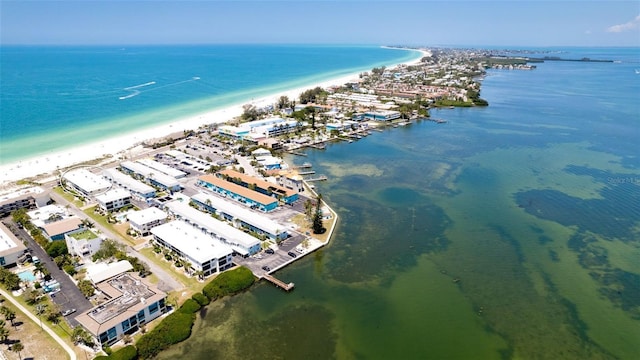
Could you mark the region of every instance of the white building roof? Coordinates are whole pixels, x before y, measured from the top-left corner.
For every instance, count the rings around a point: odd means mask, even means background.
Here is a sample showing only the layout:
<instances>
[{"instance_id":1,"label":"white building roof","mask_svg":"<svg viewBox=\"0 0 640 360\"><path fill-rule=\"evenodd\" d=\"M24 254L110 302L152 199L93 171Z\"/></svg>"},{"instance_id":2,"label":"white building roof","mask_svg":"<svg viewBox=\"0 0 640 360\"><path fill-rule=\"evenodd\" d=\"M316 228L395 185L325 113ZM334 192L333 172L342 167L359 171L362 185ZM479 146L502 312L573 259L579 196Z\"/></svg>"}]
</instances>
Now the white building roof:
<instances>
[{"instance_id":1,"label":"white building roof","mask_svg":"<svg viewBox=\"0 0 640 360\"><path fill-rule=\"evenodd\" d=\"M181 178L186 176L187 174L184 172L151 159L140 159L135 162L137 162L151 168L161 172L174 178Z\"/></svg>"},{"instance_id":2,"label":"white building roof","mask_svg":"<svg viewBox=\"0 0 640 360\"><path fill-rule=\"evenodd\" d=\"M146 209L138 211L128 213L127 217L130 222L140 225L162 220L167 218L169 216L165 212L155 207L151 207Z\"/></svg>"},{"instance_id":3,"label":"white building roof","mask_svg":"<svg viewBox=\"0 0 640 360\"><path fill-rule=\"evenodd\" d=\"M27 214L34 224L39 227L43 226L52 216L52 215L56 215L62 218L66 218L72 215L63 207L59 205L51 204L52 205L47 205L34 210L28 211Z\"/></svg>"},{"instance_id":4,"label":"white building roof","mask_svg":"<svg viewBox=\"0 0 640 360\"><path fill-rule=\"evenodd\" d=\"M183 254L201 264L215 258L224 258L233 252L231 248L189 224L181 220L176 220L156 227L151 230L153 234L180 251Z\"/></svg>"},{"instance_id":5,"label":"white building roof","mask_svg":"<svg viewBox=\"0 0 640 360\"><path fill-rule=\"evenodd\" d=\"M158 171L140 163L128 161L121 162L121 166L126 168L136 173L149 178L159 183L168 188L172 188L179 185L175 178Z\"/></svg>"},{"instance_id":6,"label":"white building roof","mask_svg":"<svg viewBox=\"0 0 640 360\"><path fill-rule=\"evenodd\" d=\"M286 230L286 227L262 215L248 209L225 200L218 197L203 193L198 193L192 197L193 199L207 205L207 200L209 200L212 207L233 217L243 221L268 233L276 235Z\"/></svg>"},{"instance_id":7,"label":"white building roof","mask_svg":"<svg viewBox=\"0 0 640 360\"><path fill-rule=\"evenodd\" d=\"M234 227L216 219L209 215L196 209L181 201L174 201L165 205L171 212L181 217L186 219L204 229L208 232L214 234L224 242L230 246L236 251L242 254L248 254L247 250L261 242L259 240Z\"/></svg>"},{"instance_id":8,"label":"white building roof","mask_svg":"<svg viewBox=\"0 0 640 360\"><path fill-rule=\"evenodd\" d=\"M33 198L40 196L44 193L44 189L38 186L34 186L32 187L24 188L19 190L11 189L8 191L0 194L0 204L11 202L22 197L32 196Z\"/></svg>"},{"instance_id":9,"label":"white building roof","mask_svg":"<svg viewBox=\"0 0 640 360\"><path fill-rule=\"evenodd\" d=\"M103 176L124 187L135 193L144 194L155 192L154 188L135 179L130 176L123 173L114 168L113 168L103 170Z\"/></svg>"},{"instance_id":10,"label":"white building roof","mask_svg":"<svg viewBox=\"0 0 640 360\"><path fill-rule=\"evenodd\" d=\"M132 266L127 260L121 260L121 261L110 263L100 263L89 266L88 265L86 274L90 281L96 284L120 274L134 269Z\"/></svg>"},{"instance_id":11,"label":"white building roof","mask_svg":"<svg viewBox=\"0 0 640 360\"><path fill-rule=\"evenodd\" d=\"M63 177L68 181L72 183L76 186L82 190L87 193L94 193L107 190L111 187L111 183L83 168L75 169L64 173Z\"/></svg>"},{"instance_id":12,"label":"white building roof","mask_svg":"<svg viewBox=\"0 0 640 360\"><path fill-rule=\"evenodd\" d=\"M22 251L26 249L22 242L14 236L11 232L4 224L0 223L0 255L4 255L11 252L16 251Z\"/></svg>"},{"instance_id":13,"label":"white building roof","mask_svg":"<svg viewBox=\"0 0 640 360\"><path fill-rule=\"evenodd\" d=\"M104 193L97 196L96 195L96 200L101 203L106 204L104 203L115 201L126 198L131 196L130 192L124 189L120 188L114 188Z\"/></svg>"}]
</instances>

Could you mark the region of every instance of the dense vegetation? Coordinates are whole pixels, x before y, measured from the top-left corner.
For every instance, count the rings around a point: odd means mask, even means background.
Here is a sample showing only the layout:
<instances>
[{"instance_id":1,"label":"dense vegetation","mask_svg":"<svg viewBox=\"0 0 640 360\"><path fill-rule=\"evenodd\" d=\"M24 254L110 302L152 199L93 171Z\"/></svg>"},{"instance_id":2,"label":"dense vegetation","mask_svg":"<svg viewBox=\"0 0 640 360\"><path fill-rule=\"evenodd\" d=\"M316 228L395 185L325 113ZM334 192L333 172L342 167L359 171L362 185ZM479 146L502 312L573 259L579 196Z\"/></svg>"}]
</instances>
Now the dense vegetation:
<instances>
[{"instance_id":1,"label":"dense vegetation","mask_svg":"<svg viewBox=\"0 0 640 360\"><path fill-rule=\"evenodd\" d=\"M319 101L321 101L321 99L326 99L326 98L328 94L325 90L320 87L316 87L316 88L306 90L300 94L300 102L303 104L311 103L315 103Z\"/></svg>"},{"instance_id":2,"label":"dense vegetation","mask_svg":"<svg viewBox=\"0 0 640 360\"><path fill-rule=\"evenodd\" d=\"M225 272L219 275L203 288L203 293L212 301L225 296L237 293L249 287L254 283L255 279L251 271L248 268L240 267L234 270Z\"/></svg>"}]
</instances>

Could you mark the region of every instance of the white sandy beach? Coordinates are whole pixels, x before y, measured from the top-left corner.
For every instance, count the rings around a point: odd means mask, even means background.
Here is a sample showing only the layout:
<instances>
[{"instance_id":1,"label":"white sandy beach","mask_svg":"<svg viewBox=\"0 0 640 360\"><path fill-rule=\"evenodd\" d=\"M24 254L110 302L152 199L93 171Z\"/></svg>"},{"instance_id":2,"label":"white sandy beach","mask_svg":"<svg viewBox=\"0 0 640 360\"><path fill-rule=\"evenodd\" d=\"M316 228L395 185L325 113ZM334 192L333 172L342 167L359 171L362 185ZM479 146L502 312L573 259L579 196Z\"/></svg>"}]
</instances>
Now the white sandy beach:
<instances>
[{"instance_id":1,"label":"white sandy beach","mask_svg":"<svg viewBox=\"0 0 640 360\"><path fill-rule=\"evenodd\" d=\"M148 139L160 138L170 134L187 130L194 130L203 125L217 123L223 123L243 113L242 105L250 103L258 107L276 103L279 97L286 96L291 99L297 99L303 91L319 86L324 88L341 85L358 78L360 72L336 78L275 94L223 108L217 109L189 117L178 119L170 123L166 123L150 129L134 132L84 145L55 152L0 166L0 184L5 185L9 182L27 178L55 173L60 169L108 155L116 157L123 152ZM415 60L401 64L411 65L419 63L420 57ZM426 51L421 51L425 57L431 54Z\"/></svg>"}]
</instances>

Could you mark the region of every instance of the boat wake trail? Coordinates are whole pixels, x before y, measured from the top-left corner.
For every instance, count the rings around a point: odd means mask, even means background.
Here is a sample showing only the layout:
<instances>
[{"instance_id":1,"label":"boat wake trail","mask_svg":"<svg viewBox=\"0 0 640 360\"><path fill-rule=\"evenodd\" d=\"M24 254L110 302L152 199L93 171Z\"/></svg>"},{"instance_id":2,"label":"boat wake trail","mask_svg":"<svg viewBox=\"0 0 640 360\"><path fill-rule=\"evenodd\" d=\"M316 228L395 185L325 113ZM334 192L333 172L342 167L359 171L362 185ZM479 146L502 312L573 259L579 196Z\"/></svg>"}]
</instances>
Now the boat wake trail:
<instances>
[{"instance_id":1,"label":"boat wake trail","mask_svg":"<svg viewBox=\"0 0 640 360\"><path fill-rule=\"evenodd\" d=\"M157 84L153 81L146 83L129 87L124 88L123 90L129 91L132 93L119 97L120 100L125 100L137 96L144 91L139 89L149 86ZM155 87L149 89L143 90L146 92L160 89L181 84L200 80L200 77L195 76L189 79Z\"/></svg>"},{"instance_id":2,"label":"boat wake trail","mask_svg":"<svg viewBox=\"0 0 640 360\"><path fill-rule=\"evenodd\" d=\"M124 90L131 91L131 93L125 96L120 96L119 99L122 100L128 99L133 97L136 96L142 92L136 89L156 84L157 83L155 81L147 82L147 83L124 88Z\"/></svg>"}]
</instances>

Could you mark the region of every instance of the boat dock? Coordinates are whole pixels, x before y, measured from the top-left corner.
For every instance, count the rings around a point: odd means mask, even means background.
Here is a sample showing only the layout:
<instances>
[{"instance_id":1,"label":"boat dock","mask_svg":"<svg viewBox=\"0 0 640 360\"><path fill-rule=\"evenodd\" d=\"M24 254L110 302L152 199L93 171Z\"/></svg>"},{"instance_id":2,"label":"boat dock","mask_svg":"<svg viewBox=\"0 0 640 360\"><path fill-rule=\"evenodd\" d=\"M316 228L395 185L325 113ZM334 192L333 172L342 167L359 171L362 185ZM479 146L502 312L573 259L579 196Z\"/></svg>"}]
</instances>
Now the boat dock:
<instances>
[{"instance_id":1,"label":"boat dock","mask_svg":"<svg viewBox=\"0 0 640 360\"><path fill-rule=\"evenodd\" d=\"M313 170L310 170L306 171L298 172L298 175L311 175L317 173Z\"/></svg>"},{"instance_id":2,"label":"boat dock","mask_svg":"<svg viewBox=\"0 0 640 360\"><path fill-rule=\"evenodd\" d=\"M291 154L299 156L305 156L306 158L307 154L301 152L291 151L290 152Z\"/></svg>"},{"instance_id":3,"label":"boat dock","mask_svg":"<svg viewBox=\"0 0 640 360\"><path fill-rule=\"evenodd\" d=\"M291 291L295 286L295 284L291 282L287 284L271 275L267 274L266 274L262 277L266 280L272 283L278 287L286 291Z\"/></svg>"},{"instance_id":4,"label":"boat dock","mask_svg":"<svg viewBox=\"0 0 640 360\"><path fill-rule=\"evenodd\" d=\"M442 119L438 119L428 118L426 120L434 122L438 124L448 123L447 122L447 121Z\"/></svg>"},{"instance_id":5,"label":"boat dock","mask_svg":"<svg viewBox=\"0 0 640 360\"><path fill-rule=\"evenodd\" d=\"M309 182L319 181L323 181L328 179L327 176L323 175L321 175L317 177L308 178L304 179L304 181Z\"/></svg>"}]
</instances>

